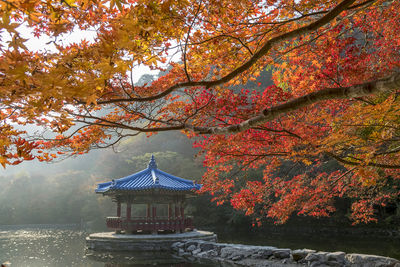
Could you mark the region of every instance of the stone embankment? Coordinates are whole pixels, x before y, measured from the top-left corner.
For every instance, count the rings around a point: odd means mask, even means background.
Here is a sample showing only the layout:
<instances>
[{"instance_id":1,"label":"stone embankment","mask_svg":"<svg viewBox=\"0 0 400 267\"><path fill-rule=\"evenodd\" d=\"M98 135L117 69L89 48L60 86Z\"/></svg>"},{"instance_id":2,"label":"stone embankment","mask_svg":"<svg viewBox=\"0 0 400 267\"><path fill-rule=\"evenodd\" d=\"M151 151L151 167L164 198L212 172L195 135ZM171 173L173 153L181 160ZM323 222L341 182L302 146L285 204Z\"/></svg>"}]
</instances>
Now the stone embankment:
<instances>
[{"instance_id":1,"label":"stone embankment","mask_svg":"<svg viewBox=\"0 0 400 267\"><path fill-rule=\"evenodd\" d=\"M233 244L228 244L211 242L196 240L190 240L185 242L177 242L173 244L171 248L175 251L177 255L191 261L206 262L218 262L223 266L315 266L333 266L366 267L400 267L400 261L395 259L381 256L358 254L347 254L343 252L324 252L307 249L299 249L295 250L278 248L267 246L256 246Z\"/></svg>"}]
</instances>

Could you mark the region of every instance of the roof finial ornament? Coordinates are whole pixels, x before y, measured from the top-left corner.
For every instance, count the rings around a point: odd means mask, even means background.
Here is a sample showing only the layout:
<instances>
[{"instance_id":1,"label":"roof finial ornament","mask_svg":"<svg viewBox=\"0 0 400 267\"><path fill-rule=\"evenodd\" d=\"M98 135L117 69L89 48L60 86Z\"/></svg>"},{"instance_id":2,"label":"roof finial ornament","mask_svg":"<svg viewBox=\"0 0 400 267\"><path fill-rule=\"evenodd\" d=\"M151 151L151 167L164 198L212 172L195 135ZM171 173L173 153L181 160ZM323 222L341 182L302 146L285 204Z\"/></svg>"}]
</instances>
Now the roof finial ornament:
<instances>
[{"instance_id":1,"label":"roof finial ornament","mask_svg":"<svg viewBox=\"0 0 400 267\"><path fill-rule=\"evenodd\" d=\"M157 165L155 160L154 155L152 155L148 165L149 170L150 169L157 169Z\"/></svg>"}]
</instances>

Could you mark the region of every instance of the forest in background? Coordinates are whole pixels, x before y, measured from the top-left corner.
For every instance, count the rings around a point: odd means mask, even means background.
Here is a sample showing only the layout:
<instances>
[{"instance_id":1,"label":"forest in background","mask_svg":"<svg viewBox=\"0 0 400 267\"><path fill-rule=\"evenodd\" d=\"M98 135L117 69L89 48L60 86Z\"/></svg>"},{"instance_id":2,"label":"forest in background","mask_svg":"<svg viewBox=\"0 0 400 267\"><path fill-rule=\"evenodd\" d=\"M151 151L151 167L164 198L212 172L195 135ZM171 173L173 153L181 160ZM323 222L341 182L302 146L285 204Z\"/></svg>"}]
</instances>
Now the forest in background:
<instances>
[{"instance_id":1,"label":"forest in background","mask_svg":"<svg viewBox=\"0 0 400 267\"><path fill-rule=\"evenodd\" d=\"M49 164L43 163L27 162L20 166L1 171L0 176L2 185L0 189L0 215L0 224L68 223L104 221L103 217L114 215L115 211L114 203L109 198L93 193L97 183L123 177L146 168L151 154L155 156L160 169L178 176L200 181L203 170L201 166L201 162L194 159L194 151L191 147L191 142L180 133L168 133L160 135L155 135L150 139L143 135L128 139L118 147L119 153L115 153L112 149L106 150L96 150L77 158L70 158L60 162Z\"/></svg>"},{"instance_id":2,"label":"forest in background","mask_svg":"<svg viewBox=\"0 0 400 267\"><path fill-rule=\"evenodd\" d=\"M158 166L162 170L180 177L200 181L205 170L202 166L202 158L192 146L192 141L177 131L153 135L149 138L144 135L135 136L121 143L116 149L118 153L110 149L106 150L95 150L86 155L51 164L30 162L0 173L1 184L0 193L0 224L4 225L15 224L53 224L76 223L84 222L97 229L104 227L104 217L115 215L115 205L109 198L93 193L97 183L123 177L146 168L151 154L155 156ZM186 209L186 213L194 216L196 226L211 229L220 226L247 231L253 231L256 227L251 216L245 216L243 212L234 210L229 203L217 206L215 202L211 202L211 196L205 194L189 200ZM336 227L351 224L347 217L350 207L350 202L345 199L337 199L336 204L337 211L329 218L316 218L293 216L285 226L316 225ZM376 211L380 218L379 223L368 225L374 227L398 227L400 223L399 209L395 206L400 204L394 202L392 206L382 207L377 207ZM307 170L307 166L298 166L294 170L289 163L275 172L277 176L292 176ZM246 176L254 180L262 179L262 170L252 172ZM323 171L333 171L339 167L333 160ZM262 228L268 228L272 226L272 221L266 220L262 223Z\"/></svg>"}]
</instances>

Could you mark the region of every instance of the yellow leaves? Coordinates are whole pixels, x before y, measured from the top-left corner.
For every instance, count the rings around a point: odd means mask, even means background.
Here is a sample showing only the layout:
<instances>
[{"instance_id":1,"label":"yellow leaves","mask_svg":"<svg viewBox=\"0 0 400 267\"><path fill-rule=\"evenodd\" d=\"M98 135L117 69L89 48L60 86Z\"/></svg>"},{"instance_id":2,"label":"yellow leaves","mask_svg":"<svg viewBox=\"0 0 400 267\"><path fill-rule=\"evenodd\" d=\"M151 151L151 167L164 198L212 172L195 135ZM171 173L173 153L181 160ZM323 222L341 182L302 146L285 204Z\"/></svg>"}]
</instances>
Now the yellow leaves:
<instances>
[{"instance_id":1,"label":"yellow leaves","mask_svg":"<svg viewBox=\"0 0 400 267\"><path fill-rule=\"evenodd\" d=\"M155 57L150 57L152 58L148 59L146 63L148 64L146 65L152 65L157 66L157 58Z\"/></svg>"},{"instance_id":2,"label":"yellow leaves","mask_svg":"<svg viewBox=\"0 0 400 267\"><path fill-rule=\"evenodd\" d=\"M307 159L303 159L302 162L308 166L310 166L312 163L313 162Z\"/></svg>"},{"instance_id":3,"label":"yellow leaves","mask_svg":"<svg viewBox=\"0 0 400 267\"><path fill-rule=\"evenodd\" d=\"M75 5L76 0L63 0L62 2L66 3L69 7L77 7L76 3Z\"/></svg>"},{"instance_id":4,"label":"yellow leaves","mask_svg":"<svg viewBox=\"0 0 400 267\"><path fill-rule=\"evenodd\" d=\"M14 35L12 39L9 43L9 47L13 47L14 49L15 50L19 50L17 49L21 48L25 50L28 50L28 48L23 44L28 40L20 37L18 36L20 35Z\"/></svg>"},{"instance_id":5,"label":"yellow leaves","mask_svg":"<svg viewBox=\"0 0 400 267\"><path fill-rule=\"evenodd\" d=\"M122 0L111 0L110 3L110 7L111 9L115 7L116 5L120 12L121 10L122 12L123 6L121 5L125 3L126 2Z\"/></svg>"},{"instance_id":6,"label":"yellow leaves","mask_svg":"<svg viewBox=\"0 0 400 267\"><path fill-rule=\"evenodd\" d=\"M9 164L9 161L5 157L0 155L0 163L5 170L7 164Z\"/></svg>"},{"instance_id":7,"label":"yellow leaves","mask_svg":"<svg viewBox=\"0 0 400 267\"><path fill-rule=\"evenodd\" d=\"M360 168L357 172L360 178L360 182L361 182L363 186L371 186L376 185L378 177L379 177L376 172L376 171L370 168Z\"/></svg>"},{"instance_id":8,"label":"yellow leaves","mask_svg":"<svg viewBox=\"0 0 400 267\"><path fill-rule=\"evenodd\" d=\"M98 99L97 95L93 94L94 95L89 95L91 96L87 97L86 102L87 105L93 105L91 104L96 105L97 105L97 97Z\"/></svg>"}]
</instances>

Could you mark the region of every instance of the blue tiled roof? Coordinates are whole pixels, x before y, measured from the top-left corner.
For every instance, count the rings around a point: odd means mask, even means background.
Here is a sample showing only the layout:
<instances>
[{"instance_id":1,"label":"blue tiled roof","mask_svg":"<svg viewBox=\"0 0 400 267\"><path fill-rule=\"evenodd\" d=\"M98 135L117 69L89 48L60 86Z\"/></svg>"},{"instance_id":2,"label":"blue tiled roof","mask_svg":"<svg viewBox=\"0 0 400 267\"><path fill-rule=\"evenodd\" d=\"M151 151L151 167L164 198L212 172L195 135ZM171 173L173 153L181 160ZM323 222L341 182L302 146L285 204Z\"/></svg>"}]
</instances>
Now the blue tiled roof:
<instances>
[{"instance_id":1,"label":"blue tiled roof","mask_svg":"<svg viewBox=\"0 0 400 267\"><path fill-rule=\"evenodd\" d=\"M152 156L147 169L141 171L123 178L117 179L110 182L100 183L95 191L97 193L104 193L110 190L133 190L135 191L153 189L162 189L174 191L184 191L197 190L201 188L201 184L197 184L192 181L177 177L157 169L157 165L155 161L154 156Z\"/></svg>"}]
</instances>

